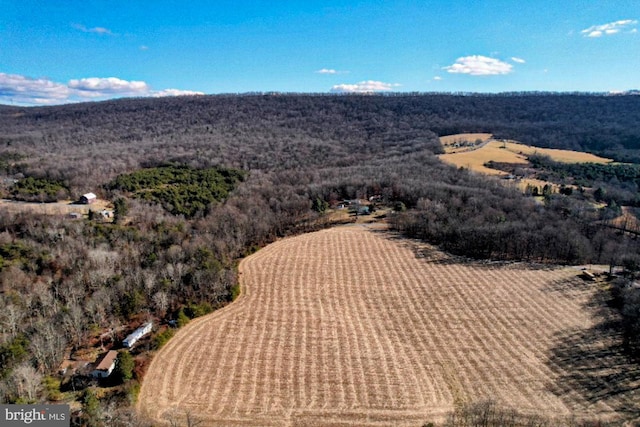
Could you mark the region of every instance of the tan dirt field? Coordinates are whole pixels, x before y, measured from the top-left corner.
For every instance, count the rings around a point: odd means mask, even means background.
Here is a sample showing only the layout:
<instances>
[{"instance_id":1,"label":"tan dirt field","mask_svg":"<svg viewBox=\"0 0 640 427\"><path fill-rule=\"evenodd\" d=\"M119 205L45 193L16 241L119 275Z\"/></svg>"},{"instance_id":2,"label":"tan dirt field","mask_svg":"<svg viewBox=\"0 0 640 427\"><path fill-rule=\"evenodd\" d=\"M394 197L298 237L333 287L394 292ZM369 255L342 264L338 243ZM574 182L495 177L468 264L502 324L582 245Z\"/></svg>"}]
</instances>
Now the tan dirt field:
<instances>
[{"instance_id":1,"label":"tan dirt field","mask_svg":"<svg viewBox=\"0 0 640 427\"><path fill-rule=\"evenodd\" d=\"M554 161L569 163L589 162L606 164L612 162L612 160L586 153L567 150L548 149L528 146L511 141L507 142L491 141L477 149L460 152L444 154L439 156L441 160L459 167L464 167L471 170L491 175L508 175L505 172L485 167L484 164L489 161L510 163L527 165L526 157L532 154L537 153L550 156Z\"/></svg>"},{"instance_id":2,"label":"tan dirt field","mask_svg":"<svg viewBox=\"0 0 640 427\"><path fill-rule=\"evenodd\" d=\"M486 167L484 164L490 161L527 165L527 156L537 153L550 156L554 161L569 163L575 163L588 162L604 164L613 162L611 160L587 153L568 150L548 149L529 146L512 141L490 141L478 148L454 149L447 149L445 141L456 141L469 135L478 136L492 134L458 134L440 138L447 153L439 156L444 162L488 175L501 176L508 176L507 172ZM530 185L541 188L547 184L551 185L557 192L560 186L555 184L535 179L519 179L516 184L523 191Z\"/></svg>"},{"instance_id":3,"label":"tan dirt field","mask_svg":"<svg viewBox=\"0 0 640 427\"><path fill-rule=\"evenodd\" d=\"M75 204L70 200L61 200L57 202L48 203L26 202L4 199L0 199L0 209L6 209L10 212L15 213L25 212L52 215L68 215L72 213L77 213L83 215L87 215L90 209L96 211L100 211L106 209L112 209L110 202L106 200L98 200L91 204Z\"/></svg>"},{"instance_id":4,"label":"tan dirt field","mask_svg":"<svg viewBox=\"0 0 640 427\"><path fill-rule=\"evenodd\" d=\"M156 355L144 379L138 402L138 411L158 422L171 420L185 423L186 414L208 426L419 426L428 421L439 421L458 403L490 398L523 412L554 417L598 417L604 421L639 416L640 369L616 352L615 338L597 328L601 306L593 302L599 285L578 279L579 270L568 267L550 268L524 264L482 263L456 259L432 248L365 225L350 225L285 239L261 249L241 262L242 297L225 308L189 323Z\"/></svg>"},{"instance_id":5,"label":"tan dirt field","mask_svg":"<svg viewBox=\"0 0 640 427\"><path fill-rule=\"evenodd\" d=\"M549 156L553 161L568 163L598 163L603 164L612 163L612 159L605 158L589 153L567 150L543 148L535 147L526 145L513 141L502 142L494 141L488 145L503 147L502 150L511 152L519 156L525 155L529 155L537 153Z\"/></svg>"},{"instance_id":6,"label":"tan dirt field","mask_svg":"<svg viewBox=\"0 0 640 427\"><path fill-rule=\"evenodd\" d=\"M474 150L448 154L439 155L439 158L447 163L452 164L458 167L462 167L489 175L507 175L507 173L502 171L486 167L484 164L490 161L514 163L519 163L525 165L529 162L522 156L499 148L501 144L490 142L482 147Z\"/></svg>"}]
</instances>

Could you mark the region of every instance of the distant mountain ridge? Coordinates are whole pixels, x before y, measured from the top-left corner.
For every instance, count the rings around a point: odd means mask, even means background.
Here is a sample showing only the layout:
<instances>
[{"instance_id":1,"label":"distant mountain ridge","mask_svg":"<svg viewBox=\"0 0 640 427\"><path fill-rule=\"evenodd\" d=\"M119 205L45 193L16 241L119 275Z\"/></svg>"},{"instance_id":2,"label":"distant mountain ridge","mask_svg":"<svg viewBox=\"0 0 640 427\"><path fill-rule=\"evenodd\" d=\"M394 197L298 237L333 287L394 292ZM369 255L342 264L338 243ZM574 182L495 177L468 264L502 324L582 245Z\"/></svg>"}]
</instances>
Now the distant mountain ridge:
<instances>
[{"instance_id":1,"label":"distant mountain ridge","mask_svg":"<svg viewBox=\"0 0 640 427\"><path fill-rule=\"evenodd\" d=\"M77 167L101 176L100 181L134 169L142 163L170 159L195 164L206 162L203 166L220 165L244 169L317 168L356 162L373 158L384 159L403 153L425 150L438 153L441 149L437 136L473 132L489 132L499 139L513 139L531 145L589 152L619 161L640 163L640 98L636 96L605 96L601 94L511 93L486 95L450 94L331 95L323 94L259 94L161 98L138 98L44 107L22 107L0 106L0 152L17 153L28 157L40 168L59 178L65 178L69 169L59 166L58 156L74 153ZM108 158L119 164L104 165Z\"/></svg>"}]
</instances>

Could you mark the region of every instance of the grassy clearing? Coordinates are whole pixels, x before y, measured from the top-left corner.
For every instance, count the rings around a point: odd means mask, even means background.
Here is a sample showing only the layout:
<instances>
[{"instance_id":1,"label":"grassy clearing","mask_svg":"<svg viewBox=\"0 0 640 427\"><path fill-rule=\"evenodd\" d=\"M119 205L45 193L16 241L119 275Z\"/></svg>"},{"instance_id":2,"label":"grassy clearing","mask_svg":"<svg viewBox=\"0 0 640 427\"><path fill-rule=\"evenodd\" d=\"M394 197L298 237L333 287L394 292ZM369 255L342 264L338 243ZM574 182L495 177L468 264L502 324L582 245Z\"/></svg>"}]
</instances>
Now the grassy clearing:
<instances>
[{"instance_id":1,"label":"grassy clearing","mask_svg":"<svg viewBox=\"0 0 640 427\"><path fill-rule=\"evenodd\" d=\"M508 175L505 172L483 166L490 161L509 163L514 163L526 165L528 163L524 155L517 154L513 151L501 149L502 143L491 142L475 150L448 154L444 154L439 156L441 160L459 167L467 168L471 170L489 175Z\"/></svg>"},{"instance_id":2,"label":"grassy clearing","mask_svg":"<svg viewBox=\"0 0 640 427\"><path fill-rule=\"evenodd\" d=\"M568 150L549 149L529 146L513 141L491 141L477 148L455 148L450 146L453 142L482 136L486 136L491 134L458 134L440 138L447 153L439 156L442 161L463 168L488 175L501 177L508 176L507 172L485 166L489 161L519 165L525 167L529 165L527 157L534 154L548 155L554 161L566 163L586 163L609 164L613 160L587 153ZM523 191L529 186L541 188L549 184L556 192L560 186L553 183L533 178L517 179L516 185Z\"/></svg>"},{"instance_id":3,"label":"grassy clearing","mask_svg":"<svg viewBox=\"0 0 640 427\"><path fill-rule=\"evenodd\" d=\"M27 202L2 199L0 202L0 208L13 213L28 213L50 215L68 215L72 213L76 213L82 215L87 215L90 209L96 212L106 209L112 209L113 207L109 201L100 199L90 205L76 204L71 200L60 200L56 202L49 203L31 202Z\"/></svg>"},{"instance_id":4,"label":"grassy clearing","mask_svg":"<svg viewBox=\"0 0 640 427\"><path fill-rule=\"evenodd\" d=\"M495 141L491 141L478 149L449 153L438 156L444 161L453 165L470 169L474 171L490 175L506 175L506 172L496 170L483 166L489 161L527 165L527 156L534 154L541 154L548 155L554 161L569 163L582 163L589 162L603 164L611 163L613 160L600 157L592 154L567 150L549 149L529 146L512 141L503 142ZM447 138L457 137L455 134Z\"/></svg>"},{"instance_id":5,"label":"grassy clearing","mask_svg":"<svg viewBox=\"0 0 640 427\"><path fill-rule=\"evenodd\" d=\"M510 152L518 156L528 156L534 154L541 154L549 156L554 161L566 163L592 163L607 164L612 162L614 160L605 158L589 153L566 150L543 148L529 146L513 141L501 142L495 141L488 144L491 146L505 147L502 150Z\"/></svg>"}]
</instances>

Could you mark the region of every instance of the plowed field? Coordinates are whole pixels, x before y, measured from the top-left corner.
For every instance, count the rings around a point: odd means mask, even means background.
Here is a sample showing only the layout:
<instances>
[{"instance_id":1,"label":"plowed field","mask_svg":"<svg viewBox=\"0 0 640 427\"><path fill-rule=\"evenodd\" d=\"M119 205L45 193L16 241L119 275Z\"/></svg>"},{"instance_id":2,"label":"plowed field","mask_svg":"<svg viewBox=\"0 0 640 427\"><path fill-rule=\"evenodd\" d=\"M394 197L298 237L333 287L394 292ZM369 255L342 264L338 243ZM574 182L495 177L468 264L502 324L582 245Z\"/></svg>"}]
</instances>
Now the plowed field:
<instances>
[{"instance_id":1,"label":"plowed field","mask_svg":"<svg viewBox=\"0 0 640 427\"><path fill-rule=\"evenodd\" d=\"M640 374L611 348L617 337L599 330L595 284L583 282L572 268L542 268L525 264L479 263L454 259L430 247L359 226L333 228L276 242L247 258L241 263L243 295L230 306L189 323L156 355L145 377L137 409L155 420L177 419L187 413L207 425L306 425L310 426L347 425L421 425L426 421L437 421L457 403L489 398L524 412L556 417L599 417L604 420L628 417L639 405L634 390L640 389Z\"/></svg>"}]
</instances>

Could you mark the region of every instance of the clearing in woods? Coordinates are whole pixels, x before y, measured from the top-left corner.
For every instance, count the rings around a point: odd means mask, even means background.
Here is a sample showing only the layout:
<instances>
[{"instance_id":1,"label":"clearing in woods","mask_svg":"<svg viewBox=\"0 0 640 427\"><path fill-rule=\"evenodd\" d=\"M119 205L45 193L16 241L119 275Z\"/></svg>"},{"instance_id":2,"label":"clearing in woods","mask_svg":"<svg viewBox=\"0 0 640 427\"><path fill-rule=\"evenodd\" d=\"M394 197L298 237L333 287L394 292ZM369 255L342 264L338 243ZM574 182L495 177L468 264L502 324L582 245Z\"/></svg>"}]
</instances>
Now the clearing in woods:
<instances>
[{"instance_id":1,"label":"clearing in woods","mask_svg":"<svg viewBox=\"0 0 640 427\"><path fill-rule=\"evenodd\" d=\"M230 306L189 323L156 355L144 380L137 410L157 421L197 419L204 425L406 426L441 420L458 403L490 398L528 414L538 414L550 417L598 417L604 421L639 417L640 371L617 351L615 334L601 330L599 323L612 316L598 301L598 285L580 280L579 270L567 267L543 267L526 264L483 263L456 259L430 247L361 225L335 228L277 241L241 262L243 295Z\"/></svg>"},{"instance_id":2,"label":"clearing in woods","mask_svg":"<svg viewBox=\"0 0 640 427\"><path fill-rule=\"evenodd\" d=\"M486 167L485 164L489 161L528 165L527 157L533 154L540 154L549 156L553 161L568 163L584 163L589 162L603 164L611 163L613 160L600 157L592 154L568 150L550 149L529 146L512 141L508 141L502 142L494 140L490 140L477 148L467 148L456 151L447 150L447 154L438 155L441 160L459 167L465 167L475 171L490 175L507 175L507 173L502 171Z\"/></svg>"},{"instance_id":3,"label":"clearing in woods","mask_svg":"<svg viewBox=\"0 0 640 427\"><path fill-rule=\"evenodd\" d=\"M458 134L440 137L445 153L438 156L442 161L458 167L462 167L482 174L506 177L509 173L504 171L485 166L490 161L515 165L521 165L525 167L529 165L528 156L539 154L548 156L556 162L571 163L590 163L607 164L612 162L613 160L587 153L569 150L551 149L525 145L517 142L504 140L500 141L492 139L492 134ZM542 188L546 183L557 189L558 185L542 180L530 178L518 179L518 187L524 190L530 185Z\"/></svg>"},{"instance_id":4,"label":"clearing in woods","mask_svg":"<svg viewBox=\"0 0 640 427\"><path fill-rule=\"evenodd\" d=\"M23 212L58 216L62 215L66 215L74 213L81 215L87 215L90 209L97 212L107 209L114 209L109 201L100 199L91 204L85 204L75 203L70 200L61 200L57 202L49 202L45 203L18 201L7 199L0 199L0 209L5 209L9 212L18 213Z\"/></svg>"}]
</instances>

